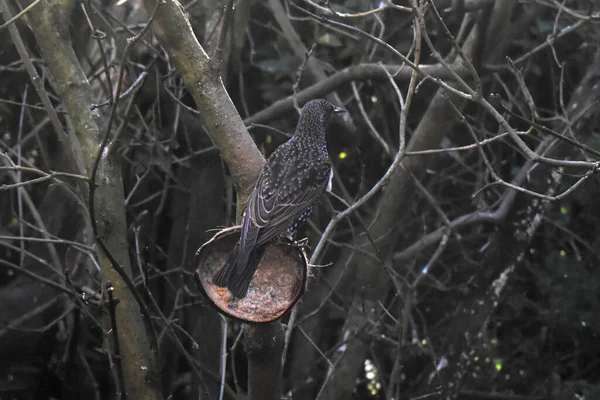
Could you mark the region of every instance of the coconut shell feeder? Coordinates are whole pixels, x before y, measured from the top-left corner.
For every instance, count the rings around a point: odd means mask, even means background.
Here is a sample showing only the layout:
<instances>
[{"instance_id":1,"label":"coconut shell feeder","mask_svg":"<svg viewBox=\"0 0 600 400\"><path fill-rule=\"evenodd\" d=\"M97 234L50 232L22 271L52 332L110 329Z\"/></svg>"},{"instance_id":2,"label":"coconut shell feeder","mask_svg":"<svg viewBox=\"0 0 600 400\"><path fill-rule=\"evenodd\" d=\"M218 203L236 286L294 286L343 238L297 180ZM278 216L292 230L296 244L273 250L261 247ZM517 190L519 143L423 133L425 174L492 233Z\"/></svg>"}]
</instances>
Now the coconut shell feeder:
<instances>
[{"instance_id":1,"label":"coconut shell feeder","mask_svg":"<svg viewBox=\"0 0 600 400\"><path fill-rule=\"evenodd\" d=\"M213 274L225 264L229 254L239 239L240 226L234 226L220 231L211 239L199 248L196 254L196 283L198 287L217 309L221 313L229 317L252 323L266 323L276 320L284 315L298 300L305 290L308 271L308 259L303 246L295 244L288 240L266 246L265 250L245 297L240 299L232 295L227 288L218 287L212 281Z\"/></svg>"}]
</instances>

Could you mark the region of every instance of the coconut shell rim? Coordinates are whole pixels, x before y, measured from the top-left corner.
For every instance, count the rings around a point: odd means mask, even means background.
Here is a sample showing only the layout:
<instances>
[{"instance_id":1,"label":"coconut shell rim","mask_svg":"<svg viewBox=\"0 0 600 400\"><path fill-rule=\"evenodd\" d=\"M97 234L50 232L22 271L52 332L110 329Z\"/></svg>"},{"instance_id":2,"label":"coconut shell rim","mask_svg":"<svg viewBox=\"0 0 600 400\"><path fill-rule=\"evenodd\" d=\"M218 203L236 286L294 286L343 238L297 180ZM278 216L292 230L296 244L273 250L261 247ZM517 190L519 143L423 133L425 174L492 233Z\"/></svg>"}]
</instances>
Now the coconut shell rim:
<instances>
[{"instance_id":1,"label":"coconut shell rim","mask_svg":"<svg viewBox=\"0 0 600 400\"><path fill-rule=\"evenodd\" d=\"M209 302L211 306L216 309L219 313L229 318L250 324L264 324L274 322L284 317L296 304L301 298L305 292L308 278L309 261L305 250L301 247L292 245L289 239L285 238L285 242L280 242L279 245L284 245L295 248L300 254L304 265L300 289L294 299L290 303L286 310L274 318L268 320L260 321L250 319L246 319L238 315L231 314L217 305L213 299L207 292L202 283L200 276L198 262L200 256L203 250L209 245L223 235L232 233L236 231L241 231L242 225L236 225L230 227L224 228L217 232L207 241L199 247L194 256L194 280L198 289ZM272 246L270 244L266 246Z\"/></svg>"}]
</instances>

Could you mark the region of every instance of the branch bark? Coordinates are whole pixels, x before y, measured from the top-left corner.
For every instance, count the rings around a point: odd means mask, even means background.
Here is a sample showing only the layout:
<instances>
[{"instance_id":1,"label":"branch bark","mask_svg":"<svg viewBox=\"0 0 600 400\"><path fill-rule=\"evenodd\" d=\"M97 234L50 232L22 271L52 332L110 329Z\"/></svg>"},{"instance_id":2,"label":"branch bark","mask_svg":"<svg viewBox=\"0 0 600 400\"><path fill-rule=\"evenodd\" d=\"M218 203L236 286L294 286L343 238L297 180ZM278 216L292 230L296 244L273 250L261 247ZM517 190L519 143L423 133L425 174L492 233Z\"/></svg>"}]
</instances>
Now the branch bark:
<instances>
[{"instance_id":1,"label":"branch bark","mask_svg":"<svg viewBox=\"0 0 600 400\"><path fill-rule=\"evenodd\" d=\"M445 399L459 399L464 378L471 370L474 357L468 355L485 351L488 346L486 331L489 319L499 304L502 304L503 291L509 284L512 274L526 251L530 248L532 240L543 220L543 216L552 204L524 194L509 191L506 197L511 203L510 211L504 228L493 235L487 250L481 263L486 269L475 276L471 286L475 289L465 295L461 306L457 308L447 329L447 337L446 346L440 351L447 356L448 366L439 372L446 389ZM594 108L587 106L593 102L594 91L593 86L600 74L596 66L600 60L600 52L597 52L594 60L566 106L568 113L565 120L555 124L554 129L559 132L569 129L568 124L574 124L570 128L576 140L583 144L589 139L593 122ZM553 172L552 167L528 161L512 183L552 196L560 190L564 175ZM537 149L536 153L559 159L575 159L580 150L565 141L557 141L553 136L547 136Z\"/></svg>"},{"instance_id":2,"label":"branch bark","mask_svg":"<svg viewBox=\"0 0 600 400\"><path fill-rule=\"evenodd\" d=\"M244 204L264 163L264 159L246 129L225 88L219 75L220 65L209 57L196 39L179 3L174 0L167 0L162 2L153 24L153 30L160 43L170 54L190 93L193 97L209 134L230 169L238 194L238 205ZM248 391L250 399L279 399L281 395L281 358L283 347L283 337L280 322L269 324L246 327L246 340L248 352ZM154 10L157 4L156 0L144 0L147 11Z\"/></svg>"},{"instance_id":3,"label":"branch bark","mask_svg":"<svg viewBox=\"0 0 600 400\"><path fill-rule=\"evenodd\" d=\"M281 356L283 352L284 342L284 332L279 322L251 326L247 325L245 329L246 348L248 353L248 398L251 400L280 400L282 391L282 371Z\"/></svg>"},{"instance_id":4,"label":"branch bark","mask_svg":"<svg viewBox=\"0 0 600 400\"><path fill-rule=\"evenodd\" d=\"M36 41L52 75L74 128L81 147L86 171L90 172L106 130L102 117L94 108L92 91L74 52L69 31L69 24L74 2L54 0L46 0L30 11L28 15ZM99 250L98 257L104 280L112 283L115 293L119 300L119 304L116 309L116 320L119 327L119 340L124 371L125 387L126 391L140 399L162 399L155 355L151 349L150 340L138 307L132 293L128 290L122 278L113 268L105 253ZM118 159L105 159L98 174L97 203L97 214L100 218L99 224L102 228L100 234L118 262L128 275L132 274L127 243L127 226L120 164Z\"/></svg>"},{"instance_id":5,"label":"branch bark","mask_svg":"<svg viewBox=\"0 0 600 400\"><path fill-rule=\"evenodd\" d=\"M323 97L343 85L355 80L381 80L388 81L388 76L386 71L393 76L395 80L409 80L413 70L407 66L389 64L369 63L364 63L347 67L325 78L297 93L297 100L301 104L311 99ZM293 96L289 96L274 103L270 106L245 119L244 122L247 126L253 123L262 123L279 117L285 113L293 110L294 104ZM452 79L452 74L440 64L434 64L432 65L420 65L419 68L424 72L434 77L445 80ZM454 67L457 74L462 77L466 77L468 73L467 68L461 64L455 64Z\"/></svg>"},{"instance_id":6,"label":"branch bark","mask_svg":"<svg viewBox=\"0 0 600 400\"><path fill-rule=\"evenodd\" d=\"M343 280L347 285L342 284L338 287L354 286L355 294L341 336L349 340L343 351L338 352L333 359L329 373L329 378L322 390L320 398L327 399L343 399L351 397L355 379L366 357L369 348L365 342L358 339L366 321L373 321L377 319L378 304L393 286L381 262L351 250L343 252L328 280L335 282L341 274L345 274ZM381 239L377 241L378 250L384 260L388 259L399 234L396 224L409 208L407 203L411 201L412 183L411 173L417 176L432 163L432 158L419 156L406 158L402 162L403 168L396 168L377 206L377 216L368 224L370 236ZM407 146L407 151L416 151L432 148L437 148L448 129L456 120L457 114L449 104L450 100L460 109L466 102L457 96L447 93L443 88L438 90ZM324 285L315 291L309 300L302 305L305 313L321 303L330 289ZM463 51L470 57L474 57L477 47L477 29L473 29L469 37L463 46ZM291 369L303 371L308 375L313 362L310 353L295 359L297 364ZM317 342L321 323L315 318L302 325L305 331ZM370 242L363 238L356 244L357 248L370 246Z\"/></svg>"},{"instance_id":7,"label":"branch bark","mask_svg":"<svg viewBox=\"0 0 600 400\"><path fill-rule=\"evenodd\" d=\"M215 144L219 149L224 160L229 167L237 190L239 200L244 200L249 194L264 162L263 157L247 131L222 82L219 72L219 65L215 66L196 38L179 2L175 0L164 0L161 4L152 25L153 31L161 45L167 50L193 98L202 117L206 130ZM157 0L145 0L144 4L149 14L157 5Z\"/></svg>"}]
</instances>

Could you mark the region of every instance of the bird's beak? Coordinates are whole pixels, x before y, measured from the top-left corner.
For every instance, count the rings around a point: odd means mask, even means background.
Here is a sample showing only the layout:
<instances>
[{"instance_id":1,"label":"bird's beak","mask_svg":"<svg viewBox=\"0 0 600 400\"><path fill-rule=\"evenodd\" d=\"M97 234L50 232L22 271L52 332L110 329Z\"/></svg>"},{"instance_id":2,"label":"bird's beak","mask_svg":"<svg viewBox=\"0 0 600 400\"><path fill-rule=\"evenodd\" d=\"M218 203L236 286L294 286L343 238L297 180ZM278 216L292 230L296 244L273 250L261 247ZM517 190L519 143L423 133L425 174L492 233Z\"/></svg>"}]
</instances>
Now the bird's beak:
<instances>
[{"instance_id":1,"label":"bird's beak","mask_svg":"<svg viewBox=\"0 0 600 400\"><path fill-rule=\"evenodd\" d=\"M346 111L346 110L340 107L335 107L333 113L336 114L345 113Z\"/></svg>"}]
</instances>

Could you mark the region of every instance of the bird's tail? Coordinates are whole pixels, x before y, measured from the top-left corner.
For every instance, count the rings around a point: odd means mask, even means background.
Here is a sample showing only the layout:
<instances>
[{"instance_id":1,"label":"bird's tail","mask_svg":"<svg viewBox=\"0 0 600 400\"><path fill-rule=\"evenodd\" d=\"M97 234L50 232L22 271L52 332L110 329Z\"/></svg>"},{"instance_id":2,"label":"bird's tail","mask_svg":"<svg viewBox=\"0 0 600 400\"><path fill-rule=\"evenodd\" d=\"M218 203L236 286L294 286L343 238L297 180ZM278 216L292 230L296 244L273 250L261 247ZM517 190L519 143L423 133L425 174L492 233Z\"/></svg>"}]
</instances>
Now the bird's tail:
<instances>
[{"instance_id":1,"label":"bird's tail","mask_svg":"<svg viewBox=\"0 0 600 400\"><path fill-rule=\"evenodd\" d=\"M225 264L214 274L212 279L214 284L220 287L227 287L231 273L231 272L235 270L238 258L239 244L237 244L232 251L231 251Z\"/></svg>"},{"instance_id":2,"label":"bird's tail","mask_svg":"<svg viewBox=\"0 0 600 400\"><path fill-rule=\"evenodd\" d=\"M262 257L264 250L263 248L254 248L247 259L245 267L236 269L230 274L228 284L227 286L233 295L239 298L245 297L249 286Z\"/></svg>"},{"instance_id":3,"label":"bird's tail","mask_svg":"<svg viewBox=\"0 0 600 400\"><path fill-rule=\"evenodd\" d=\"M227 287L234 296L238 298L242 298L246 296L247 291L263 254L264 249L260 248L254 249L245 257L239 254L240 250L237 244L229 255L228 259L224 266L213 275L213 283L220 287Z\"/></svg>"}]
</instances>

